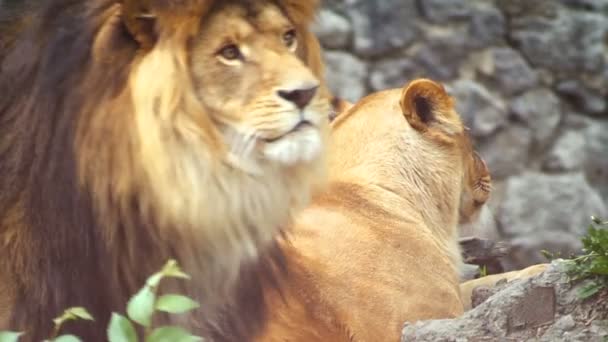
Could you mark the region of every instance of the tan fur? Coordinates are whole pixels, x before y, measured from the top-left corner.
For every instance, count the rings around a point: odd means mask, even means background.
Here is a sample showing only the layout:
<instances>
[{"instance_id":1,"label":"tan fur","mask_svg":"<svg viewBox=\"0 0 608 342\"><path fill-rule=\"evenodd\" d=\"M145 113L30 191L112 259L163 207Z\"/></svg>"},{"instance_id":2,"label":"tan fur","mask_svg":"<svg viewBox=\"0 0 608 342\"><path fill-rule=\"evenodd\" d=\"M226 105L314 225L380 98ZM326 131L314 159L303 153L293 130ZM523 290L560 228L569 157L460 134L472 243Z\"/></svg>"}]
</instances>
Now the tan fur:
<instances>
[{"instance_id":1,"label":"tan fur","mask_svg":"<svg viewBox=\"0 0 608 342\"><path fill-rule=\"evenodd\" d=\"M13 328L34 330L43 335L60 307L87 296L74 295L69 288L52 288L62 283L72 286L71 275L102 285L93 279L106 278L103 307L89 309L107 319L110 307L123 309L125 297L143 285L143 279L169 258L176 258L193 278L185 292L202 301L203 312L192 314L189 323L197 329L216 318L214 310L229 301L242 265L257 262L295 212L306 205L314 191L324 185L327 118L330 111L329 94L319 77L323 73L318 42L307 30L318 1L247 1L175 0L125 1L96 0L73 4L55 12L43 13L50 23L58 13L75 13L85 25L74 39L62 39L67 55L81 52L87 63L52 72L61 75L56 87L33 92L32 86L49 83L48 78L19 80L15 66L37 70L38 54L30 55L31 62L22 67L19 52L9 53L4 65L13 72L4 75L0 89L8 89L10 77L18 81L16 89L23 89L16 101L0 100L0 159L0 164L28 165L29 155L50 164L49 172L35 167L24 171L10 166L10 178L25 177L18 172L34 175L22 182L22 189L0 181L0 273L4 286L1 300L23 294L13 306L21 311ZM54 197L43 203L64 203L60 210L41 211L40 217L30 218L31 212L17 204L35 199L37 193ZM320 86L311 101L301 110L278 93ZM226 61L218 52L228 44L237 45L244 59ZM282 36L293 27L297 32L297 47L286 46ZM19 149L38 135L43 146L31 150ZM49 311L34 318L26 317L36 304ZM55 170L67 170L73 178L56 180ZM86 255L96 264L69 266ZM64 48L50 42L40 54ZM57 231L54 240L42 235L45 229ZM291 131L302 119L310 125ZM75 218L54 217L74 212L79 215ZM80 241L81 235L94 236L95 240ZM73 255L63 255L66 243ZM62 105L43 107L58 100ZM0 312L0 329L6 325ZM49 279L43 278L47 272L55 272ZM73 19L66 14L62 20L68 22ZM67 292L65 303L61 291Z\"/></svg>"},{"instance_id":2,"label":"tan fur","mask_svg":"<svg viewBox=\"0 0 608 342\"><path fill-rule=\"evenodd\" d=\"M405 88L374 93L355 104L349 111L338 116L332 125L332 142L329 161L330 183L327 191L314 199L313 204L297 216L296 224L290 235L290 242L284 246L290 274L282 285L282 296L271 296L271 320L259 341L398 341L403 322L423 319L456 317L463 312L460 296L458 271L461 261L456 229L463 215L474 215L472 209L459 210L470 201L485 202L489 194L489 177L487 167L472 150L469 139L449 97L442 86L429 80L415 80Z\"/></svg>"},{"instance_id":3,"label":"tan fur","mask_svg":"<svg viewBox=\"0 0 608 342\"><path fill-rule=\"evenodd\" d=\"M474 289L481 286L490 287L494 287L496 283L502 280L506 280L508 282L515 280L521 280L530 278L543 272L544 272L550 264L539 264L531 266L524 269L504 273L485 276L477 279L470 280L460 284L460 289L463 305L465 311L471 309L472 305L472 293Z\"/></svg>"}]
</instances>

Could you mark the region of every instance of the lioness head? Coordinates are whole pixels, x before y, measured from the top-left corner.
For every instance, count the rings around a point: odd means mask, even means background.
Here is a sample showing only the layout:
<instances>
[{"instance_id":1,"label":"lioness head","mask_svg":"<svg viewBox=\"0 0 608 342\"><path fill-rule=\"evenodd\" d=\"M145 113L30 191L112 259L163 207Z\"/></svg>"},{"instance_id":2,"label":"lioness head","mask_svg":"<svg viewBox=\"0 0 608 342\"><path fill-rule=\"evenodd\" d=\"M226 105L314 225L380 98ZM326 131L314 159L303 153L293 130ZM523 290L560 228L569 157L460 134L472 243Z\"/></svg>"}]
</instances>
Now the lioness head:
<instances>
[{"instance_id":1,"label":"lioness head","mask_svg":"<svg viewBox=\"0 0 608 342\"><path fill-rule=\"evenodd\" d=\"M454 107L452 98L448 95L442 85L426 79L413 81L403 92L400 105L411 127L418 131L421 137L438 146L437 154L447 153L456 159L448 158L454 161L452 172L462 174L459 213L459 223L468 223L478 214L480 209L487 201L490 194L491 180L489 170L481 157L473 149L468 130L463 124Z\"/></svg>"},{"instance_id":2,"label":"lioness head","mask_svg":"<svg viewBox=\"0 0 608 342\"><path fill-rule=\"evenodd\" d=\"M416 203L425 217L444 218L434 224L438 229L447 230L449 236L455 234L453 230L458 223L468 221L479 211L479 207L488 200L490 188L490 176L485 163L473 149L467 131L453 105L453 101L440 84L426 79L417 79L403 88L379 92L366 97L336 118L332 125L333 144L331 148L330 171L342 175L349 170L367 167L362 165L375 165L368 170L369 182L377 183L396 192L420 193L420 197L428 200ZM339 156L348 155L348 159Z\"/></svg>"}]
</instances>

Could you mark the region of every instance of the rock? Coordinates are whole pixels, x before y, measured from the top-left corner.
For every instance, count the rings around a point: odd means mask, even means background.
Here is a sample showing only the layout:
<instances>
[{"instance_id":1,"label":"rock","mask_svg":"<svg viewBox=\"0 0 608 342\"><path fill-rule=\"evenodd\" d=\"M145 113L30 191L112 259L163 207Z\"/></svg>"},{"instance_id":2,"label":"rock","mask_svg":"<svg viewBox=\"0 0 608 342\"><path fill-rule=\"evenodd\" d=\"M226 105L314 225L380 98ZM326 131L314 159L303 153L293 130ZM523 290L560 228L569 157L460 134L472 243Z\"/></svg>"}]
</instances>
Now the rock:
<instances>
[{"instance_id":1,"label":"rock","mask_svg":"<svg viewBox=\"0 0 608 342\"><path fill-rule=\"evenodd\" d=\"M586 140L586 151L585 172L591 185L598 190L606 203L608 203L608 121L593 120L583 134Z\"/></svg>"},{"instance_id":2,"label":"rock","mask_svg":"<svg viewBox=\"0 0 608 342\"><path fill-rule=\"evenodd\" d=\"M447 21L469 18L470 10L470 1L464 0L425 0L419 2L422 16L434 23L443 24Z\"/></svg>"},{"instance_id":3,"label":"rock","mask_svg":"<svg viewBox=\"0 0 608 342\"><path fill-rule=\"evenodd\" d=\"M523 171L528 162L528 154L532 141L532 131L528 128L516 123L512 123L500 130L490 138L479 141L478 146L478 151L489 167L493 179L499 180L519 173Z\"/></svg>"},{"instance_id":4,"label":"rock","mask_svg":"<svg viewBox=\"0 0 608 342\"><path fill-rule=\"evenodd\" d=\"M583 132L579 131L568 131L559 137L545 158L543 164L543 169L552 172L558 172L578 170L583 169L586 158L586 144Z\"/></svg>"},{"instance_id":5,"label":"rock","mask_svg":"<svg viewBox=\"0 0 608 342\"><path fill-rule=\"evenodd\" d=\"M544 88L538 88L527 92L513 100L511 104L511 110L517 117L525 122L534 132L534 142L538 148L542 149L547 145L559 124L562 114L561 105L559 100L555 94L548 89Z\"/></svg>"},{"instance_id":6,"label":"rock","mask_svg":"<svg viewBox=\"0 0 608 342\"><path fill-rule=\"evenodd\" d=\"M518 52L510 48L500 48L492 48L487 51L489 55L488 59L490 62L486 70L479 70L484 74L487 79L494 83L496 88L500 90L507 95L514 95L530 89L538 84L538 76L535 70L533 70Z\"/></svg>"},{"instance_id":7,"label":"rock","mask_svg":"<svg viewBox=\"0 0 608 342\"><path fill-rule=\"evenodd\" d=\"M347 12L351 20L354 33L354 49L356 53L366 57L375 56L381 56L396 49L404 48L414 41L418 33L415 22L418 13L415 0L379 0L375 1L359 0L351 0Z\"/></svg>"},{"instance_id":8,"label":"rock","mask_svg":"<svg viewBox=\"0 0 608 342\"><path fill-rule=\"evenodd\" d=\"M326 65L326 77L330 89L337 95L349 101L355 102L366 94L367 65L355 57L347 53L335 51L326 51L324 54Z\"/></svg>"},{"instance_id":9,"label":"rock","mask_svg":"<svg viewBox=\"0 0 608 342\"><path fill-rule=\"evenodd\" d=\"M469 37L467 35L466 28L454 28L449 30L432 28L427 28L425 31L425 42L417 45L413 57L416 64L424 70L423 76L442 81L452 80L458 76L459 71L470 51L466 48L471 46Z\"/></svg>"},{"instance_id":10,"label":"rock","mask_svg":"<svg viewBox=\"0 0 608 342\"><path fill-rule=\"evenodd\" d=\"M591 11L596 12L608 11L608 0L560 0L560 2L566 5L576 9Z\"/></svg>"},{"instance_id":11,"label":"rock","mask_svg":"<svg viewBox=\"0 0 608 342\"><path fill-rule=\"evenodd\" d=\"M605 46L603 42L608 31L608 22L605 16L597 13L576 12L559 9L555 17L551 18L527 15L522 17L513 17L511 23L511 39L515 42L532 65L547 68L558 73L569 72L576 73L582 71L593 73L600 72L605 67L604 56Z\"/></svg>"},{"instance_id":12,"label":"rock","mask_svg":"<svg viewBox=\"0 0 608 342\"><path fill-rule=\"evenodd\" d=\"M469 25L469 34L471 37L472 45L476 48L484 47L493 44L501 44L504 40L507 31L506 26L506 20L502 13L499 9L485 3L476 3L472 10Z\"/></svg>"},{"instance_id":13,"label":"rock","mask_svg":"<svg viewBox=\"0 0 608 342\"><path fill-rule=\"evenodd\" d=\"M570 284L564 272L562 261L554 261L545 272L528 279L516 280L500 286L500 290L493 294L484 302L466 313L461 318L423 321L404 324L401 341L563 341L587 341L600 342L608 339L608 303L599 295L583 301L577 297L577 293L584 284Z\"/></svg>"},{"instance_id":14,"label":"rock","mask_svg":"<svg viewBox=\"0 0 608 342\"><path fill-rule=\"evenodd\" d=\"M383 60L374 64L371 69L370 76L370 85L373 91L377 91L392 88L398 88L402 86L413 79L418 77L420 73L420 68L408 58L399 58L397 59L393 59Z\"/></svg>"},{"instance_id":15,"label":"rock","mask_svg":"<svg viewBox=\"0 0 608 342\"><path fill-rule=\"evenodd\" d=\"M506 124L508 117L506 106L502 100L493 95L482 85L471 80L462 79L449 84L448 91L455 97L456 103L456 109L463 119L465 123L471 130L473 135L477 137L486 137L493 133L498 129Z\"/></svg>"},{"instance_id":16,"label":"rock","mask_svg":"<svg viewBox=\"0 0 608 342\"><path fill-rule=\"evenodd\" d=\"M521 268L546 261L539 251L560 252L567 256L580 250L581 246L579 237L585 233L590 221L591 214L600 217L607 215L607 207L599 195L587 182L582 172L556 175L549 175L533 172L528 172L512 177L506 181L504 197L497 211L497 218L503 235L511 239L513 248L510 254L510 260L513 268Z\"/></svg>"},{"instance_id":17,"label":"rock","mask_svg":"<svg viewBox=\"0 0 608 342\"><path fill-rule=\"evenodd\" d=\"M601 114L607 111L607 99L599 93L589 89L579 80L567 80L557 83L556 88L557 92L570 102L574 108L592 114Z\"/></svg>"},{"instance_id":18,"label":"rock","mask_svg":"<svg viewBox=\"0 0 608 342\"><path fill-rule=\"evenodd\" d=\"M323 47L328 48L338 49L347 47L352 37L352 28L349 21L347 19L332 11L327 9L321 9L311 29L313 32L319 39Z\"/></svg>"}]
</instances>

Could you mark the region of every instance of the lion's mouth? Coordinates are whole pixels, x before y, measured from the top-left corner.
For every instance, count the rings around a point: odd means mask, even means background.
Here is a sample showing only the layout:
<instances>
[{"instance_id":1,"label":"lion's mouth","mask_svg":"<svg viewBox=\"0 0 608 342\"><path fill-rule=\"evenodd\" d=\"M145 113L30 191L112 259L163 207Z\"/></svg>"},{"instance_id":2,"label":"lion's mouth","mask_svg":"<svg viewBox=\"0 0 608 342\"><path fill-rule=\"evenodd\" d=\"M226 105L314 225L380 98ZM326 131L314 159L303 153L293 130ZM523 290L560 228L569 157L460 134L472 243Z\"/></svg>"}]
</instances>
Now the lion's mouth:
<instances>
[{"instance_id":1,"label":"lion's mouth","mask_svg":"<svg viewBox=\"0 0 608 342\"><path fill-rule=\"evenodd\" d=\"M310 127L314 127L314 126L310 121L306 120L301 120L291 129L287 132L279 136L273 138L265 139L263 140L269 143L275 142L289 135L294 133L305 129Z\"/></svg>"}]
</instances>

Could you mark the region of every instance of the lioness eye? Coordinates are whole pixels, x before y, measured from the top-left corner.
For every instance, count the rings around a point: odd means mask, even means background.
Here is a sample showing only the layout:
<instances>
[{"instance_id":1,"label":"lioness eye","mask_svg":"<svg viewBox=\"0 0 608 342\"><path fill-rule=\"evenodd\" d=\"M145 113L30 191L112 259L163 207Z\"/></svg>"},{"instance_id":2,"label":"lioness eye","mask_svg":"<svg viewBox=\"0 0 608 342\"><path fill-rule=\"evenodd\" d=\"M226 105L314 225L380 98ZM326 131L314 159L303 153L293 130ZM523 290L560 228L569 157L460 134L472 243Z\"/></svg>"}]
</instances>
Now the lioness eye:
<instances>
[{"instance_id":1,"label":"lioness eye","mask_svg":"<svg viewBox=\"0 0 608 342\"><path fill-rule=\"evenodd\" d=\"M235 44L229 44L220 49L218 53L220 56L227 60L232 60L241 59L242 57L241 51L239 49Z\"/></svg>"},{"instance_id":2,"label":"lioness eye","mask_svg":"<svg viewBox=\"0 0 608 342\"><path fill-rule=\"evenodd\" d=\"M290 48L294 48L297 40L297 35L295 29L290 29L284 33L282 38L285 45Z\"/></svg>"}]
</instances>

